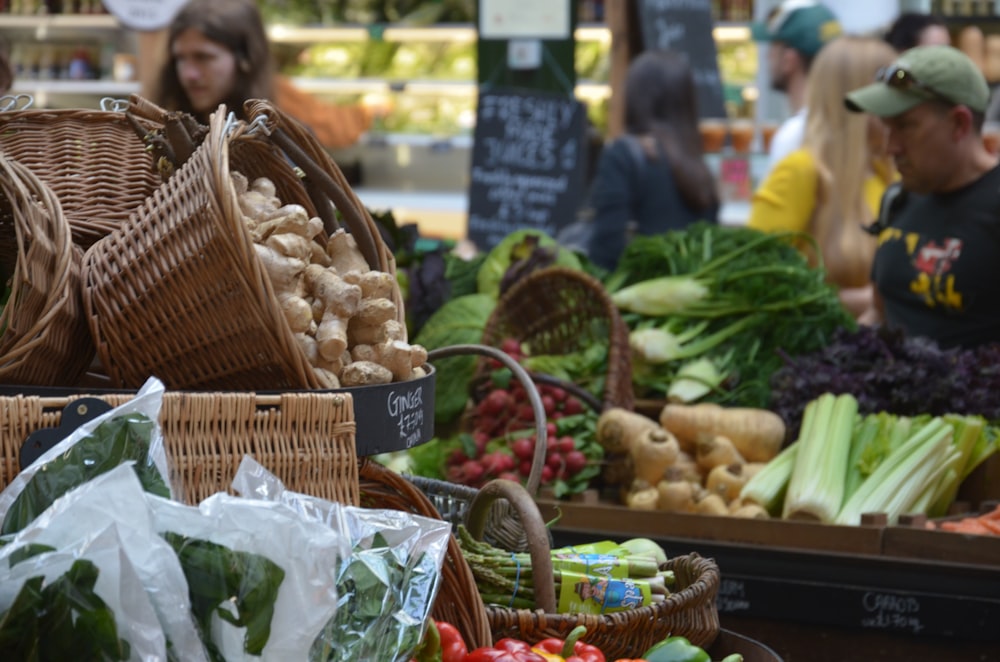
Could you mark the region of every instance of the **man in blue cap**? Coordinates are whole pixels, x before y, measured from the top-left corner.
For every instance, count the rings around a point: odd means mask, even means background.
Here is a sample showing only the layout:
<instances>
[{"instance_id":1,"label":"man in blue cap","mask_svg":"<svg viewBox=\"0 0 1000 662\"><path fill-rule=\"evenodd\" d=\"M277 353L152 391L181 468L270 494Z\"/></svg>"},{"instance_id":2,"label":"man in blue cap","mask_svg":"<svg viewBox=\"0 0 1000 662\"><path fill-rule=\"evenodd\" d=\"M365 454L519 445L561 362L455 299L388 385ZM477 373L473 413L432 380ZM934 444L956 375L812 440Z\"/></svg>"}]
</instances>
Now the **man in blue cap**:
<instances>
[{"instance_id":1,"label":"man in blue cap","mask_svg":"<svg viewBox=\"0 0 1000 662\"><path fill-rule=\"evenodd\" d=\"M879 235L872 271L876 307L863 321L888 324L902 329L909 335L929 337L944 347L971 347L1000 340L1000 169L997 157L986 150L981 131L991 91L981 71L963 52L949 46L923 46L906 51L892 65L879 72L876 82L848 94L844 102L851 111L869 113L881 119L887 129L887 149L895 160L900 176L900 187L890 187L883 199L879 221L873 231Z\"/></svg>"},{"instance_id":2,"label":"man in blue cap","mask_svg":"<svg viewBox=\"0 0 1000 662\"><path fill-rule=\"evenodd\" d=\"M842 34L841 24L831 10L821 3L814 0L785 0L771 12L766 22L753 24L753 35L755 40L769 42L768 65L771 87L775 90L786 94L791 116L784 121L772 139L769 154L768 170L785 156L800 147L805 126L806 112L804 101L807 76L812 62L823 46Z\"/></svg>"}]
</instances>

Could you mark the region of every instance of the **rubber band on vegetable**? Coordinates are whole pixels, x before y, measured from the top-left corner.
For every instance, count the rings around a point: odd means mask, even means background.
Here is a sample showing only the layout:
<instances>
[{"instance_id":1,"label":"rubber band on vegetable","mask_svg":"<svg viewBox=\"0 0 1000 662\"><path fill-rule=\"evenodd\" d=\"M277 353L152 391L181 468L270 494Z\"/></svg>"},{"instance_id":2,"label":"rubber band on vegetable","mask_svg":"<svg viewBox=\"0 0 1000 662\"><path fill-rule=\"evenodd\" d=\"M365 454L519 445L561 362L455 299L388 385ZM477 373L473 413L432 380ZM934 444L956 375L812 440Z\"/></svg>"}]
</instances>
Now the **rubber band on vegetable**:
<instances>
[{"instance_id":1,"label":"rubber band on vegetable","mask_svg":"<svg viewBox=\"0 0 1000 662\"><path fill-rule=\"evenodd\" d=\"M508 606L509 608L513 608L515 599L518 593L521 574L521 564L515 553L511 552L510 556L514 562L516 567L516 571L514 579L514 586L512 592L511 599Z\"/></svg>"}]
</instances>

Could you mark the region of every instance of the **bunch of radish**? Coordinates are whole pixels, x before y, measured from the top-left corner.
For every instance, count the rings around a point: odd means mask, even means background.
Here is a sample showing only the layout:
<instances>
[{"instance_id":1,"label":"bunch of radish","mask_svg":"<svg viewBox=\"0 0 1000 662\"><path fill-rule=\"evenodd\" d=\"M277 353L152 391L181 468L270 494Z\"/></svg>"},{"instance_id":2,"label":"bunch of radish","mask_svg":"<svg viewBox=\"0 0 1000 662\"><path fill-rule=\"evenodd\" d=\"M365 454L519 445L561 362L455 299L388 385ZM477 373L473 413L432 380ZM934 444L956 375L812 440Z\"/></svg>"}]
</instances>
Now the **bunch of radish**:
<instances>
[{"instance_id":1,"label":"bunch of radish","mask_svg":"<svg viewBox=\"0 0 1000 662\"><path fill-rule=\"evenodd\" d=\"M470 441L449 455L446 476L450 482L478 487L494 477L525 482L530 474L537 441L534 412L524 386L497 362L493 373L484 388L485 395L474 407L471 418ZM596 443L595 432L598 415L563 388L547 384L536 384L546 416L546 457L540 472L540 484L555 487L557 495L583 491L592 477L598 474L604 450ZM524 349L516 339L505 339L499 349L519 362L525 357Z\"/></svg>"}]
</instances>

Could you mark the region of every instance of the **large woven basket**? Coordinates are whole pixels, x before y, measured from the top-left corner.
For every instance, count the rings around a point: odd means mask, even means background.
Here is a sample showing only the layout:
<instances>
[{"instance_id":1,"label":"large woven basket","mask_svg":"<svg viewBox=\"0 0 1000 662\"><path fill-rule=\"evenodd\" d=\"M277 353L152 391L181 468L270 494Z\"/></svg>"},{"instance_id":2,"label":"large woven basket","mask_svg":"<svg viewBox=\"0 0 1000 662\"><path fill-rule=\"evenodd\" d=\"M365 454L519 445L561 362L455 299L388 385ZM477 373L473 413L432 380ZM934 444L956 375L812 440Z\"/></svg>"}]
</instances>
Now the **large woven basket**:
<instances>
[{"instance_id":1,"label":"large woven basket","mask_svg":"<svg viewBox=\"0 0 1000 662\"><path fill-rule=\"evenodd\" d=\"M532 355L561 355L579 352L598 342L608 345L607 369L602 398L604 405L632 409L633 398L631 362L627 328L605 288L599 280L577 269L555 266L537 270L515 282L500 298L485 326L482 338L483 344L497 346L506 338L513 338L528 345ZM482 361L477 374L484 377L490 370L489 363Z\"/></svg>"},{"instance_id":2,"label":"large woven basket","mask_svg":"<svg viewBox=\"0 0 1000 662\"><path fill-rule=\"evenodd\" d=\"M227 392L186 393L169 391L164 394L160 419L174 484L183 485L183 500L192 505L218 491L227 491L244 455L250 454L279 478L289 489L344 503L357 504L359 499L354 410L350 394L313 391L266 396L248 392ZM0 490L20 471L19 455L22 443L34 431L58 426L65 406L84 395L45 397L34 395L0 396ZM134 396L128 394L102 394L96 396L114 407Z\"/></svg>"},{"instance_id":3,"label":"large woven basket","mask_svg":"<svg viewBox=\"0 0 1000 662\"><path fill-rule=\"evenodd\" d=\"M476 647L491 645L493 641L489 622L471 570L462 553L453 534L449 540L448 548L442 570L441 586L432 611L433 618L454 624L462 634L470 650ZM359 472L361 497L360 506L372 508L389 508L441 520L440 514L422 491L405 478L375 462L367 459L362 459Z\"/></svg>"},{"instance_id":4,"label":"large woven basket","mask_svg":"<svg viewBox=\"0 0 1000 662\"><path fill-rule=\"evenodd\" d=\"M609 659L639 657L654 644L671 635L684 636L697 645L707 647L713 642L720 630L716 601L720 580L718 564L694 553L669 559L660 569L674 571L676 586L666 600L653 605L607 614L557 613L550 552L546 535L529 535L536 604L536 610L515 609L494 605L485 606L494 640L509 637L535 643L550 636L563 639L577 626L587 626L585 640L601 649ZM511 481L494 480L483 487L471 505L467 518L469 533L482 540L487 514L493 501L503 498L519 511L522 521L533 530L544 529L537 506L520 485Z\"/></svg>"},{"instance_id":5,"label":"large woven basket","mask_svg":"<svg viewBox=\"0 0 1000 662\"><path fill-rule=\"evenodd\" d=\"M28 167L0 151L0 263L3 267L4 279L10 276L11 294L0 316L0 383L50 386L75 384L92 359L94 352L80 298L80 273L81 251L72 245L70 231L58 200L50 189Z\"/></svg>"},{"instance_id":6,"label":"large woven basket","mask_svg":"<svg viewBox=\"0 0 1000 662\"><path fill-rule=\"evenodd\" d=\"M29 168L51 189L60 201L72 231L74 242L84 250L114 229L156 189L160 180L145 146L122 112L109 110L65 109L53 110L24 109L0 112L0 148Z\"/></svg>"},{"instance_id":7,"label":"large woven basket","mask_svg":"<svg viewBox=\"0 0 1000 662\"><path fill-rule=\"evenodd\" d=\"M97 350L113 387L136 388L153 374L171 389L248 390L285 390L319 388L320 383L285 320L271 284L254 251L251 237L243 221L230 173L237 170L251 180L262 176L273 180L282 203L296 203L327 220L328 232L335 228L334 203L372 268L395 274L395 265L366 209L334 181L339 170L331 160L320 165L307 158L312 152L290 154L271 140L278 123L259 108L252 124L231 119L222 106L212 117L207 137L189 158L123 225L88 249L84 259L84 302ZM403 320L404 311L397 286L397 315ZM294 120L282 119L281 126L290 126Z\"/></svg>"}]
</instances>

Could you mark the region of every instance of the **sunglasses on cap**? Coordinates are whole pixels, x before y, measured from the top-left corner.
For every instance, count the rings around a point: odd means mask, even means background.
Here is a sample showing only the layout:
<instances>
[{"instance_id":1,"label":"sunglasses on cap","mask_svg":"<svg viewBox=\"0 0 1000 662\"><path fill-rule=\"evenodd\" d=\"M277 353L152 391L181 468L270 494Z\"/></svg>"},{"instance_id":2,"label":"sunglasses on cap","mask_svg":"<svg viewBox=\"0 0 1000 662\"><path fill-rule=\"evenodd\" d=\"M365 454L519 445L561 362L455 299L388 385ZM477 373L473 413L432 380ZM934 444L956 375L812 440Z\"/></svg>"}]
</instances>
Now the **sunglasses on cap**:
<instances>
[{"instance_id":1,"label":"sunglasses on cap","mask_svg":"<svg viewBox=\"0 0 1000 662\"><path fill-rule=\"evenodd\" d=\"M945 102L950 105L961 105L932 87L922 82L907 70L897 65L894 65L878 69L875 81L884 83L891 88L909 92L915 92L920 96L932 98Z\"/></svg>"}]
</instances>

